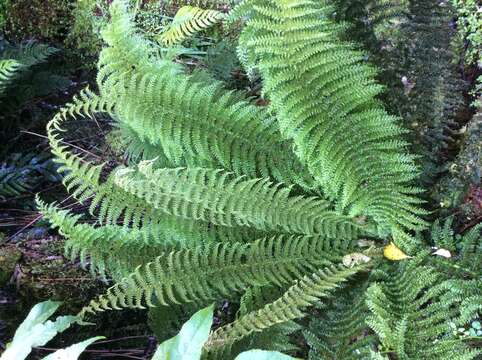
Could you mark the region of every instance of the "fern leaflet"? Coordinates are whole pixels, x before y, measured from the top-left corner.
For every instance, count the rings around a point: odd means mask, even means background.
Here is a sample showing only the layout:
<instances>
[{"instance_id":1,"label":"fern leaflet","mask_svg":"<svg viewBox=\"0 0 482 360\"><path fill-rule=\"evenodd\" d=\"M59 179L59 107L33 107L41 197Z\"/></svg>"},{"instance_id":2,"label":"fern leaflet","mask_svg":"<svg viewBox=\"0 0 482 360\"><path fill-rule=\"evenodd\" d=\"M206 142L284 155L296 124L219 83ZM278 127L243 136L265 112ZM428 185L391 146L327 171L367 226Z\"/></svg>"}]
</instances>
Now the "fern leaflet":
<instances>
[{"instance_id":1,"label":"fern leaflet","mask_svg":"<svg viewBox=\"0 0 482 360\"><path fill-rule=\"evenodd\" d=\"M171 23L167 27L159 37L161 42L167 45L178 43L191 36L195 33L201 31L206 28L211 26L224 18L223 13L215 10L205 10L197 7L189 6L184 6L179 9Z\"/></svg>"}]
</instances>

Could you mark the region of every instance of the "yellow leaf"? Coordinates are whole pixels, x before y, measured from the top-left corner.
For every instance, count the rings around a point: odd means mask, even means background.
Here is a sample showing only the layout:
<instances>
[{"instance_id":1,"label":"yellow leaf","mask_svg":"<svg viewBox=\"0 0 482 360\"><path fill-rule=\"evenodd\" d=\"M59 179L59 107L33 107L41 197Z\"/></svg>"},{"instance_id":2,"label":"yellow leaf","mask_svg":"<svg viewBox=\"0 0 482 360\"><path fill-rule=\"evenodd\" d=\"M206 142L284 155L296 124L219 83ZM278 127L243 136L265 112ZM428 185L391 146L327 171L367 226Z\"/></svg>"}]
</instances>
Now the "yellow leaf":
<instances>
[{"instance_id":1,"label":"yellow leaf","mask_svg":"<svg viewBox=\"0 0 482 360\"><path fill-rule=\"evenodd\" d=\"M393 261L400 261L409 258L411 258L407 255L392 242L390 244L384 247L384 249L383 253L386 258Z\"/></svg>"}]
</instances>

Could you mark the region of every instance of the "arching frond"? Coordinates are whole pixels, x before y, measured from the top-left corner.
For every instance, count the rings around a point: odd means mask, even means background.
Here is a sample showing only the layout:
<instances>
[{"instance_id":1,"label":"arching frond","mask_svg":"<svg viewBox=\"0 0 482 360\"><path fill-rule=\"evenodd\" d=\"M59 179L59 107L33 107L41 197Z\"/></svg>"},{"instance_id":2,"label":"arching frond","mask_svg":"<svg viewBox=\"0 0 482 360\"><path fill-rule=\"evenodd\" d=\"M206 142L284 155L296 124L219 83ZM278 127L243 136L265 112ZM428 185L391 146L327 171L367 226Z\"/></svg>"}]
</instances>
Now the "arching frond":
<instances>
[{"instance_id":1,"label":"arching frond","mask_svg":"<svg viewBox=\"0 0 482 360\"><path fill-rule=\"evenodd\" d=\"M320 299L328 296L336 288L349 277L366 268L366 265L359 265L349 268L339 265L325 268L305 277L291 287L277 300L265 306L261 309L250 313L225 326L221 327L214 331L206 344L207 350L214 351L218 348L226 347L254 332L259 332L272 326L305 316L305 309L320 301Z\"/></svg>"},{"instance_id":2,"label":"arching frond","mask_svg":"<svg viewBox=\"0 0 482 360\"><path fill-rule=\"evenodd\" d=\"M206 226L197 226L193 223L184 221L170 217L163 217L154 228L147 226L136 229L132 229L122 226L112 225L96 226L79 222L80 216L73 215L67 210L61 210L54 205L48 205L37 198L37 203L39 210L44 217L49 220L53 228L58 228L61 235L66 238L65 249L66 256L73 260L80 259L81 264L85 267L89 266L92 273L98 273L104 277L111 276L119 280L133 272L140 265L144 265L151 259L171 249L193 247L214 242L217 235Z\"/></svg>"},{"instance_id":3,"label":"arching frond","mask_svg":"<svg viewBox=\"0 0 482 360\"><path fill-rule=\"evenodd\" d=\"M360 233L361 227L347 218L329 210L329 204L321 199L300 197L290 197L290 189L272 183L267 179L248 179L235 177L225 171L199 168L179 169L162 169L154 170L151 162L144 162L139 165L138 173L131 169L119 169L114 176L115 184L125 191L141 199L154 208L165 213L187 219L209 221L216 225L231 226L249 226L262 230L311 235L320 235L335 238L344 238L353 239Z\"/></svg>"},{"instance_id":4,"label":"arching frond","mask_svg":"<svg viewBox=\"0 0 482 360\"><path fill-rule=\"evenodd\" d=\"M275 284L279 286L285 285L302 276L341 258L349 243L315 237L278 236L259 240L249 244L215 244L163 254L152 262L139 268L133 273L108 290L106 294L93 301L79 313L83 316L100 311L130 307L143 309L144 305L154 306L153 297L162 305L174 304L213 299L219 296L226 296L237 292L249 286L258 285Z\"/></svg>"},{"instance_id":5,"label":"arching frond","mask_svg":"<svg viewBox=\"0 0 482 360\"><path fill-rule=\"evenodd\" d=\"M224 18L224 14L215 10L206 10L192 6L184 6L179 9L171 23L167 26L159 37L161 42L167 45L171 45L175 43L178 43L198 32L215 24Z\"/></svg>"},{"instance_id":6,"label":"arching frond","mask_svg":"<svg viewBox=\"0 0 482 360\"><path fill-rule=\"evenodd\" d=\"M246 17L246 24L240 36L239 50L248 67L259 69L264 81L264 91L271 101L271 106L276 112L282 136L295 142L297 154L323 188L329 197L337 202L339 208L354 216L363 214L372 218L380 224L381 228L390 228L400 244L412 248L415 244L412 238L403 235L405 230L422 229L426 225L420 217L424 212L417 206L420 202L415 195L418 191L411 184L418 171L413 162L414 157L406 152L406 143L399 138L405 131L397 124L398 120L387 113L376 98L382 88L374 80L375 70L362 62L363 56L342 39L340 35L344 28L330 20L332 9L328 1L286 1L244 0L232 13L231 18Z\"/></svg>"}]
</instances>

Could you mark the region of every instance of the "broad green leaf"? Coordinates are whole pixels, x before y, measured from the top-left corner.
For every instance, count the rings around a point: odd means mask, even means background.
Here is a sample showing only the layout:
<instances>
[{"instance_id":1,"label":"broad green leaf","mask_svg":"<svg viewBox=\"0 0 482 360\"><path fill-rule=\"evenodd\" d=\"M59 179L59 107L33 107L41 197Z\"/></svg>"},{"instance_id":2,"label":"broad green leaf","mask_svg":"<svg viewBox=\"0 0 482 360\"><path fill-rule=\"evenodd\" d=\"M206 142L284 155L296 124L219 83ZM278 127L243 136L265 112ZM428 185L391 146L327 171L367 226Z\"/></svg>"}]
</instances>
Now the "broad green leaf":
<instances>
[{"instance_id":1,"label":"broad green leaf","mask_svg":"<svg viewBox=\"0 0 482 360\"><path fill-rule=\"evenodd\" d=\"M35 305L30 311L26 318L22 323L17 329L14 337L13 342L18 339L24 337L26 333L32 329L35 325L43 323L55 313L62 302L46 301Z\"/></svg>"},{"instance_id":2,"label":"broad green leaf","mask_svg":"<svg viewBox=\"0 0 482 360\"><path fill-rule=\"evenodd\" d=\"M17 330L11 343L7 345L7 348L1 357L0 360L23 360L29 355L33 347L42 346L44 345L59 333L66 329L78 319L74 316L66 316L58 317L54 322L46 320L57 310L60 305L58 302L47 301L34 306L27 317Z\"/></svg>"},{"instance_id":3,"label":"broad green leaf","mask_svg":"<svg viewBox=\"0 0 482 360\"><path fill-rule=\"evenodd\" d=\"M235 360L294 360L294 358L284 354L278 352L258 350L252 350L244 352L237 356Z\"/></svg>"},{"instance_id":4,"label":"broad green leaf","mask_svg":"<svg viewBox=\"0 0 482 360\"><path fill-rule=\"evenodd\" d=\"M162 343L158 348L152 359L153 360L199 360L201 355L203 345L208 339L213 319L213 312L214 306L210 306L197 312L183 326L178 335Z\"/></svg>"},{"instance_id":5,"label":"broad green leaf","mask_svg":"<svg viewBox=\"0 0 482 360\"><path fill-rule=\"evenodd\" d=\"M91 338L82 342L75 344L64 349L61 349L43 358L42 360L77 360L83 351L90 345L96 341L100 339L104 339L104 337L100 336L98 337Z\"/></svg>"}]
</instances>

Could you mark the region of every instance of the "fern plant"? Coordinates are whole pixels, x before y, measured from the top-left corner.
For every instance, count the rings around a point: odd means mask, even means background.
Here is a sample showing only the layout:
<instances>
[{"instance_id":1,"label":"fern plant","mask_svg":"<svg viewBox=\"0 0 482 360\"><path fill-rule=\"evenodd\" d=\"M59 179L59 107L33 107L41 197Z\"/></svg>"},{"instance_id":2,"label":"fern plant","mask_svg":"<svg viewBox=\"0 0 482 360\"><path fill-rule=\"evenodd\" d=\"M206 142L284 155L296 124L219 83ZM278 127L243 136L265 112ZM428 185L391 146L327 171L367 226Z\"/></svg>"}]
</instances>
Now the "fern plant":
<instances>
[{"instance_id":1,"label":"fern plant","mask_svg":"<svg viewBox=\"0 0 482 360\"><path fill-rule=\"evenodd\" d=\"M452 328L468 327L471 322L479 318L482 307L480 300L480 263L482 235L480 225L461 235L455 235L452 226L452 219L443 223L437 222L432 225L427 241L432 247L432 252L424 251L412 260L389 266L382 264L367 277L357 279L358 285L350 288L341 289L330 305L322 310L321 315L313 320L304 335L310 347L309 359L358 359L395 357L399 359L421 358L426 359L473 359L480 356L480 349L467 347L472 341L480 345L481 338L460 337Z\"/></svg>"},{"instance_id":2,"label":"fern plant","mask_svg":"<svg viewBox=\"0 0 482 360\"><path fill-rule=\"evenodd\" d=\"M386 77L384 82L391 88L386 95L392 111L402 115L407 127L412 129L410 136L413 150L421 156L418 160L422 170L419 182L425 187L432 187L444 172L443 164L450 160L452 150L456 142L461 113L465 105L463 94L467 88L467 84L461 79L459 67L454 61L454 49L453 42L456 34L452 22L455 13L450 4L437 1L408 1L406 15L402 20L395 38L383 53L381 62L393 69L390 77Z\"/></svg>"},{"instance_id":3,"label":"fern plant","mask_svg":"<svg viewBox=\"0 0 482 360\"><path fill-rule=\"evenodd\" d=\"M342 288L336 292L334 298L326 305L319 309L320 315L315 316L303 332L304 337L310 349L308 357L309 360L326 359L362 359L370 357L370 353L374 348L374 337L370 332L365 320L369 314L369 310L366 304L365 297L365 293L367 286L366 278L358 278L354 280L362 285L349 286L351 288Z\"/></svg>"},{"instance_id":4,"label":"fern plant","mask_svg":"<svg viewBox=\"0 0 482 360\"><path fill-rule=\"evenodd\" d=\"M463 338L459 339L453 334L449 324L464 325L474 314L475 295L480 297L480 281L456 281L452 280L440 281L440 277L432 268L421 266L414 261L405 269L391 271L382 276L387 276L383 284L373 283L367 291L367 304L373 314L367 318L367 324L373 329L380 341L380 348L382 352L395 354L399 359L410 359L414 357L421 357L425 359L473 359L480 355L480 351L475 349L468 349ZM467 293L475 293L465 301L461 300Z\"/></svg>"},{"instance_id":5,"label":"fern plant","mask_svg":"<svg viewBox=\"0 0 482 360\"><path fill-rule=\"evenodd\" d=\"M0 199L4 200L11 197L20 195L23 193L34 190L36 186L42 178L53 182L60 181L55 165L48 156L37 156L34 154L18 154L13 154L4 162L0 164Z\"/></svg>"},{"instance_id":6,"label":"fern plant","mask_svg":"<svg viewBox=\"0 0 482 360\"><path fill-rule=\"evenodd\" d=\"M56 166L52 162L48 155L43 154L37 155L30 152L19 155L17 148L13 149L19 136L18 131L19 125L27 125L26 119L36 120L37 107L29 103L36 97L47 95L56 90L65 88L70 84L69 80L62 76L53 74L46 69L41 68L58 50L49 46L33 42L29 42L19 45L13 45L0 39L0 121L2 129L0 140L4 142L0 156L0 199L10 198L31 191L44 179L50 181L58 181L58 176L56 172ZM23 112L28 107L32 115Z\"/></svg>"},{"instance_id":7,"label":"fern plant","mask_svg":"<svg viewBox=\"0 0 482 360\"><path fill-rule=\"evenodd\" d=\"M93 224L81 223L80 217L39 201L41 213L67 237L67 254L81 259L95 273L114 277L116 283L103 295L91 301L78 315L82 319L105 310L189 304L203 305L219 298L235 299L248 289L275 286L280 294L244 312L233 322L214 331L205 346L207 356L226 356L238 342L252 339L256 333L304 317L308 307L330 303L339 286L355 275L371 269L381 255L379 244L389 239L414 256L425 245L413 232L426 228L418 189L413 183L419 171L409 153L398 118L388 114L377 97L382 89L374 80L376 70L365 63L361 52L344 40L346 26L333 21L333 7L326 1L272 0L242 0L228 15L226 25L243 22L237 54L249 73L261 75L266 106L255 106L241 91L230 91L203 71L191 72L173 59L177 50L162 51L136 28L132 9L123 0L115 0L110 7L111 21L101 34L106 44L98 60L97 93L86 88L54 117L47 127L50 144L68 191L82 203L88 204L90 214L98 220ZM127 136L129 164L113 167L96 161L66 145L68 122L100 114L109 115L120 136ZM375 245L367 249L359 247L368 238Z\"/></svg>"},{"instance_id":8,"label":"fern plant","mask_svg":"<svg viewBox=\"0 0 482 360\"><path fill-rule=\"evenodd\" d=\"M33 66L46 61L47 59L58 51L57 49L44 45L31 42L18 47L14 47L8 46L2 49L0 53L0 95L5 96L4 92L6 91L8 85L12 83L15 78L22 73L26 71Z\"/></svg>"},{"instance_id":9,"label":"fern plant","mask_svg":"<svg viewBox=\"0 0 482 360\"><path fill-rule=\"evenodd\" d=\"M34 42L29 42L18 45L11 44L2 40L0 44L0 105L2 109L0 116L3 131L1 135L3 140L11 140L16 134L20 119L24 125L28 122L24 119L36 121L36 113L42 113L37 105L39 97L44 97L60 90L65 90L71 83L67 78L53 71L48 60L58 53L58 49ZM18 115L27 109L29 114Z\"/></svg>"},{"instance_id":10,"label":"fern plant","mask_svg":"<svg viewBox=\"0 0 482 360\"><path fill-rule=\"evenodd\" d=\"M482 147L480 143L480 139L482 135L482 107L472 118L463 129L464 134L461 143L461 148L459 153L453 162L447 164L448 172L445 176L440 179L434 192L434 197L438 200L443 214L450 213L458 208L460 220L471 222L479 217L482 210L482 205L477 194L481 187L481 179L480 174L482 170Z\"/></svg>"}]
</instances>

